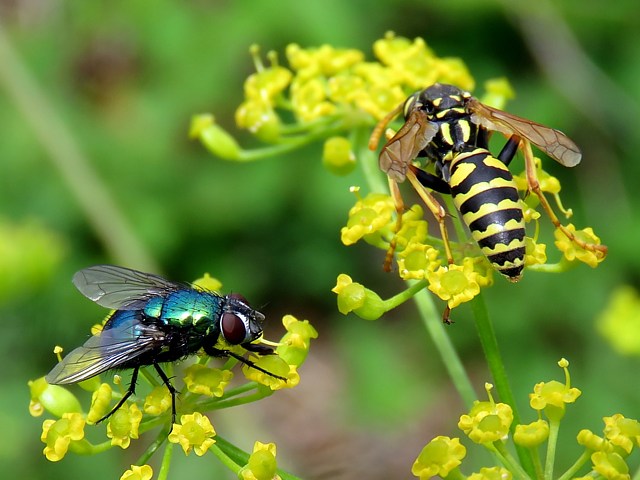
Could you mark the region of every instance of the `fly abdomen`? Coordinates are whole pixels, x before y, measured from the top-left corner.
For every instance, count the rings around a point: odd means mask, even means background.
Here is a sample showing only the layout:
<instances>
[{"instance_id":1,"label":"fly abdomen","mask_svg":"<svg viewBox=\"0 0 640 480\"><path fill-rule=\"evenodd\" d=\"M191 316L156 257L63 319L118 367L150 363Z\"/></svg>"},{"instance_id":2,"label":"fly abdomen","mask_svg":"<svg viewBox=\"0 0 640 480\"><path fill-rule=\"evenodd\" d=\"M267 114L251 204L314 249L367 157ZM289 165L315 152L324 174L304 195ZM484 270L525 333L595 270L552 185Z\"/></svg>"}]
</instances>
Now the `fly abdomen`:
<instances>
[{"instance_id":1,"label":"fly abdomen","mask_svg":"<svg viewBox=\"0 0 640 480\"><path fill-rule=\"evenodd\" d=\"M454 203L462 216L463 221L469 228L473 238L481 248L482 252L499 272L514 282L520 280L524 266L525 244L525 227L522 209L519 203L519 197L515 183L509 170L501 161L493 157L486 149L479 148L455 156L451 163L451 172L450 185Z\"/></svg>"}]
</instances>

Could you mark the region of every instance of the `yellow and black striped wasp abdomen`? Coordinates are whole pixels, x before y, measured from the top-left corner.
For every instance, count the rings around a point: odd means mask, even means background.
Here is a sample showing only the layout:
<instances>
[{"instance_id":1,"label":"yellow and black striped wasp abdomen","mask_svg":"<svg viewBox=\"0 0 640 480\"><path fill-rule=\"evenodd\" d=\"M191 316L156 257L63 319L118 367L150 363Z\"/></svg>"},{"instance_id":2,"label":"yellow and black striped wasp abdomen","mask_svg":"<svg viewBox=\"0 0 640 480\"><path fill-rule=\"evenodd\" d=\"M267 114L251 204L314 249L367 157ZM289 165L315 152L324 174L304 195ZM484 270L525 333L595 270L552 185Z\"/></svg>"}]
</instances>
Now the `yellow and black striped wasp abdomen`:
<instances>
[{"instance_id":1,"label":"yellow and black striped wasp abdomen","mask_svg":"<svg viewBox=\"0 0 640 480\"><path fill-rule=\"evenodd\" d=\"M450 165L450 178L449 183L454 203L482 252L497 270L511 281L519 281L524 266L525 244L525 229L524 218L517 187L509 170L503 162L491 155L489 151L483 148L478 148L455 156Z\"/></svg>"},{"instance_id":2,"label":"yellow and black striped wasp abdomen","mask_svg":"<svg viewBox=\"0 0 640 480\"><path fill-rule=\"evenodd\" d=\"M393 183L402 183L410 173L409 179L414 187L426 187L418 191L438 222L449 263L456 261L448 244L444 210L428 190L452 195L454 203L482 252L499 272L512 281L518 281L522 275L525 255L525 228L521 204L516 186L508 167L520 148L524 151L528 186L540 199L556 227L561 229L569 239L592 250L607 251L604 247L593 246L582 242L560 224L543 196L536 178L531 143L562 165L572 167L581 161L581 152L572 140L559 131L486 105L456 86L437 83L412 95L403 103L404 124L388 141L380 152L379 165ZM492 156L487 142L492 132L498 132L508 137L507 143L497 156ZM382 120L373 132L370 147L375 147L383 129L401 109L397 109ZM393 251L395 244L391 244L389 251ZM435 167L429 172L423 168Z\"/></svg>"}]
</instances>

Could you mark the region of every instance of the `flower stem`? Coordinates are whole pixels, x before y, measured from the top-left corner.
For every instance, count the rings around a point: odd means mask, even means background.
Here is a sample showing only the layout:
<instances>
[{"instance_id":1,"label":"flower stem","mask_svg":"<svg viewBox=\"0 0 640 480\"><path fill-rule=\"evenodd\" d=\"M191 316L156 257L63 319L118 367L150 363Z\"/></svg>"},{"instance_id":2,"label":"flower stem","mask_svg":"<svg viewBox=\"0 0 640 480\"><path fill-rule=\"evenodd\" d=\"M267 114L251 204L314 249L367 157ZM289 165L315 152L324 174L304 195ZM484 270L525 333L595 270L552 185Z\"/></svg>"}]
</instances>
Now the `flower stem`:
<instances>
[{"instance_id":1,"label":"flower stem","mask_svg":"<svg viewBox=\"0 0 640 480\"><path fill-rule=\"evenodd\" d=\"M249 454L218 435L216 437L216 443L214 444L221 454L225 456L228 459L223 461L227 466L227 462L233 462L234 465L238 466L237 471L230 467L237 474L241 467L247 464L249 459ZM293 475L278 468L277 471L278 475L284 480L300 480L298 476ZM219 454L214 451L213 453L217 455Z\"/></svg>"},{"instance_id":2,"label":"flower stem","mask_svg":"<svg viewBox=\"0 0 640 480\"><path fill-rule=\"evenodd\" d=\"M145 451L138 459L136 463L138 465L142 465L146 464L153 455L167 439L168 433L168 429L162 429L154 441L148 447Z\"/></svg>"},{"instance_id":3,"label":"flower stem","mask_svg":"<svg viewBox=\"0 0 640 480\"><path fill-rule=\"evenodd\" d=\"M69 129L36 80L24 66L19 56L13 49L0 23L0 83L20 114L32 131L77 202L112 258L123 264L134 265L148 271L158 271L158 266L139 239L106 185L93 168Z\"/></svg>"},{"instance_id":4,"label":"flower stem","mask_svg":"<svg viewBox=\"0 0 640 480\"><path fill-rule=\"evenodd\" d=\"M445 331L445 326L441 319L441 315L437 310L433 301L433 297L425 290L421 290L414 297L420 316L453 382L467 409L470 409L477 398L476 393L460 359L449 337Z\"/></svg>"},{"instance_id":5,"label":"flower stem","mask_svg":"<svg viewBox=\"0 0 640 480\"><path fill-rule=\"evenodd\" d=\"M220 437L217 437L216 442L209 447L209 450L230 470L236 475L239 473L242 468L242 466L237 463L228 455L225 452L220 446L218 442Z\"/></svg>"},{"instance_id":6,"label":"flower stem","mask_svg":"<svg viewBox=\"0 0 640 480\"><path fill-rule=\"evenodd\" d=\"M352 143L355 147L355 152L358 159L358 163L361 168L366 181L372 193L383 193L388 192L388 187L385 176L383 175L378 167L377 157L375 153L368 148L368 138L369 134L367 128L357 128L353 130L351 139Z\"/></svg>"},{"instance_id":7,"label":"flower stem","mask_svg":"<svg viewBox=\"0 0 640 480\"><path fill-rule=\"evenodd\" d=\"M556 420L550 420L549 424L550 424L546 461L545 460L544 480L551 480L553 477L554 464L555 460L559 428L560 423Z\"/></svg>"},{"instance_id":8,"label":"flower stem","mask_svg":"<svg viewBox=\"0 0 640 480\"><path fill-rule=\"evenodd\" d=\"M556 480L568 480L575 477L577 472L588 462L591 456L592 452L585 450L572 466L563 474ZM634 480L640 479L639 472L640 474L640 468L634 477Z\"/></svg>"},{"instance_id":9,"label":"flower stem","mask_svg":"<svg viewBox=\"0 0 640 480\"><path fill-rule=\"evenodd\" d=\"M455 349L448 336L441 318L441 314L437 311L432 296L425 290L426 280L417 282L407 282L409 288L403 292L387 300L387 302L396 302L400 304L412 295L417 305L420 316L456 388L467 408L471 408L477 397L470 380ZM369 188L371 192L388 192L388 187L385 174L384 176L378 167L377 156L368 147L368 140L369 134L366 128L354 129L352 143L356 148L356 154Z\"/></svg>"},{"instance_id":10,"label":"flower stem","mask_svg":"<svg viewBox=\"0 0 640 480\"><path fill-rule=\"evenodd\" d=\"M504 443L500 441L493 443L490 448L498 456L505 467L509 470L517 477L525 480L531 478L522 468L505 447Z\"/></svg>"},{"instance_id":11,"label":"flower stem","mask_svg":"<svg viewBox=\"0 0 640 480\"><path fill-rule=\"evenodd\" d=\"M172 456L174 444L168 442L165 448L159 473L158 474L158 480L166 480L168 477Z\"/></svg>"},{"instance_id":12,"label":"flower stem","mask_svg":"<svg viewBox=\"0 0 640 480\"><path fill-rule=\"evenodd\" d=\"M497 339L481 292L470 302L474 315L476 327L487 363L491 372L496 388L501 400L505 403L511 406L513 413L513 420L511 428L513 434L515 426L520 423L516 402L511 389L498 346ZM517 445L516 447L519 459L523 467L530 476L534 476L535 471L530 451L523 447Z\"/></svg>"},{"instance_id":13,"label":"flower stem","mask_svg":"<svg viewBox=\"0 0 640 480\"><path fill-rule=\"evenodd\" d=\"M407 282L409 288L390 298L384 301L385 307L387 310L392 310L406 301L412 298L421 290L425 289L428 282L425 280L421 280L416 282Z\"/></svg>"}]
</instances>

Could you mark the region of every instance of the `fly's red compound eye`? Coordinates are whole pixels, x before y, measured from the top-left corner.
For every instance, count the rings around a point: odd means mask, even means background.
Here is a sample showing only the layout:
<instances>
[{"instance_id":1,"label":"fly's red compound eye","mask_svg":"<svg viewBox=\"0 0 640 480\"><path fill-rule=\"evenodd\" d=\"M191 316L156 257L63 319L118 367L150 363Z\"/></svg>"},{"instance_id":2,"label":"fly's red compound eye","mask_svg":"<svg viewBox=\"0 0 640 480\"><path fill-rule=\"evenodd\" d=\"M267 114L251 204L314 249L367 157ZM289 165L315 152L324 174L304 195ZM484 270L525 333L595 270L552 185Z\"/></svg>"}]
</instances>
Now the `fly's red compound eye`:
<instances>
[{"instance_id":1,"label":"fly's red compound eye","mask_svg":"<svg viewBox=\"0 0 640 480\"><path fill-rule=\"evenodd\" d=\"M233 345L237 345L245 341L247 333L246 327L244 322L238 315L228 312L222 315L221 322L221 330L226 341Z\"/></svg>"}]
</instances>

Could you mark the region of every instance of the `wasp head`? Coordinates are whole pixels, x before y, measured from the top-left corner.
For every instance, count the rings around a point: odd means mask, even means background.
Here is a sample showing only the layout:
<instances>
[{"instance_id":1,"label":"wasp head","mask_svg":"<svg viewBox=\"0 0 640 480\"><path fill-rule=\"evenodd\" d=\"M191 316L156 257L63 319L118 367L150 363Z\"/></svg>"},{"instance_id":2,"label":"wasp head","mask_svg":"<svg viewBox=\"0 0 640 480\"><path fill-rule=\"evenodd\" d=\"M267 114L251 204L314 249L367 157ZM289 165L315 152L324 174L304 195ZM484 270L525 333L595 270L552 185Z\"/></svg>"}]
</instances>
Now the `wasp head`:
<instances>
[{"instance_id":1,"label":"wasp head","mask_svg":"<svg viewBox=\"0 0 640 480\"><path fill-rule=\"evenodd\" d=\"M446 120L463 116L469 114L466 110L466 105L471 96L470 94L452 85L436 83L428 88L412 95L405 104L405 117L414 109L422 109L433 121L442 120Z\"/></svg>"}]
</instances>

